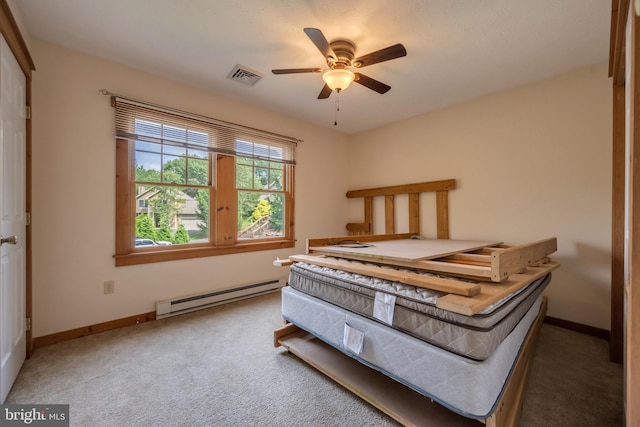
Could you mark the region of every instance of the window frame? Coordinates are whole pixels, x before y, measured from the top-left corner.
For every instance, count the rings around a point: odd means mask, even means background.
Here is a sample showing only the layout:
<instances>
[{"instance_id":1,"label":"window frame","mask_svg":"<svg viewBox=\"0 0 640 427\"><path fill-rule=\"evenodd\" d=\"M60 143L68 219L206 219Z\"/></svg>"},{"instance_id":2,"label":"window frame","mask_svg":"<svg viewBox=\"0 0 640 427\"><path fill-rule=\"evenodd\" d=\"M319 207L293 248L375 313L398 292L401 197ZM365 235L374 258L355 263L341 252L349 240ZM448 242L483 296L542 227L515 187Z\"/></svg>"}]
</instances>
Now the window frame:
<instances>
[{"instance_id":1,"label":"window frame","mask_svg":"<svg viewBox=\"0 0 640 427\"><path fill-rule=\"evenodd\" d=\"M135 247L135 213L136 209L135 178L135 139L116 137L116 167L115 252L114 257L116 267L242 253L295 247L294 224L294 162L284 164L284 180L283 184L284 208L283 236L251 239L238 239L238 192L246 189L236 188L236 159L234 154L219 152L210 152L210 169L213 162L213 175L210 184L209 226L213 228L210 232L212 239L208 242L182 245Z\"/></svg>"}]
</instances>

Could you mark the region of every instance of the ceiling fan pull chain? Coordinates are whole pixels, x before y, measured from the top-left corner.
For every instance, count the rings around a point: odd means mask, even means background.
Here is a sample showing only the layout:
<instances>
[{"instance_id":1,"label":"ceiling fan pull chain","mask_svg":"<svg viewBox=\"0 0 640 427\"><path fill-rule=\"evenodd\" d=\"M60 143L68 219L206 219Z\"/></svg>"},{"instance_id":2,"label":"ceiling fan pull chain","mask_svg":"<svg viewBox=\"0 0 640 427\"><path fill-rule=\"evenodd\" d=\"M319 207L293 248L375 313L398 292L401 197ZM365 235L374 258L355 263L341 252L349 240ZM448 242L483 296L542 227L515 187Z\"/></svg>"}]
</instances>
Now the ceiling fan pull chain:
<instances>
[{"instance_id":1,"label":"ceiling fan pull chain","mask_svg":"<svg viewBox=\"0 0 640 427\"><path fill-rule=\"evenodd\" d=\"M337 126L337 117L339 110L339 98L340 90L337 90L336 93L336 98L335 103L336 109L334 117L334 126Z\"/></svg>"}]
</instances>

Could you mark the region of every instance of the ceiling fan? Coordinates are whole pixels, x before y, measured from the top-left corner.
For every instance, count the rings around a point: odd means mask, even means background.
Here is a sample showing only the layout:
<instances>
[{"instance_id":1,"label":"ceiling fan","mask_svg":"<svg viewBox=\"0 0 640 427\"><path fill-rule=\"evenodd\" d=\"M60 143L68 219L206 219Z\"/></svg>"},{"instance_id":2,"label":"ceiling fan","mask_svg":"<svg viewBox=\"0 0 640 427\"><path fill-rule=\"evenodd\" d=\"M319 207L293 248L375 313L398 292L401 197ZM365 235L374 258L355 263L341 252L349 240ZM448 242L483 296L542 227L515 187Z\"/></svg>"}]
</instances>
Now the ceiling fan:
<instances>
[{"instance_id":1,"label":"ceiling fan","mask_svg":"<svg viewBox=\"0 0 640 427\"><path fill-rule=\"evenodd\" d=\"M318 68L274 69L272 74L319 73L323 73L324 86L317 99L325 99L329 97L333 90L339 92L347 88L352 81L362 85L381 94L387 93L392 87L351 69L359 69L374 64L406 56L407 52L402 44L396 44L359 57L355 57L356 45L347 39L337 39L329 43L320 30L315 28L305 28L304 31L326 59L328 69Z\"/></svg>"}]
</instances>

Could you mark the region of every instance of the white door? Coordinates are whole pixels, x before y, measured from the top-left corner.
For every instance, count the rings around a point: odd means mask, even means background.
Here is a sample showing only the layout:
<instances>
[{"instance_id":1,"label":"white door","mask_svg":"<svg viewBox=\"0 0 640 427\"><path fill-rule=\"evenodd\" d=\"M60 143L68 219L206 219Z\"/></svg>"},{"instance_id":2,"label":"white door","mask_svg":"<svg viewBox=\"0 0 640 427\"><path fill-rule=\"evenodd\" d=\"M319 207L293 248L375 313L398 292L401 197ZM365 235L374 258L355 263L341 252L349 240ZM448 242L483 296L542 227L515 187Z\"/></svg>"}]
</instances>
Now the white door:
<instances>
[{"instance_id":1,"label":"white door","mask_svg":"<svg viewBox=\"0 0 640 427\"><path fill-rule=\"evenodd\" d=\"M2 240L0 247L0 403L4 402L21 368L26 356L26 228L25 213L26 173L25 169L26 151L26 84L25 77L4 38L0 35L0 233Z\"/></svg>"}]
</instances>

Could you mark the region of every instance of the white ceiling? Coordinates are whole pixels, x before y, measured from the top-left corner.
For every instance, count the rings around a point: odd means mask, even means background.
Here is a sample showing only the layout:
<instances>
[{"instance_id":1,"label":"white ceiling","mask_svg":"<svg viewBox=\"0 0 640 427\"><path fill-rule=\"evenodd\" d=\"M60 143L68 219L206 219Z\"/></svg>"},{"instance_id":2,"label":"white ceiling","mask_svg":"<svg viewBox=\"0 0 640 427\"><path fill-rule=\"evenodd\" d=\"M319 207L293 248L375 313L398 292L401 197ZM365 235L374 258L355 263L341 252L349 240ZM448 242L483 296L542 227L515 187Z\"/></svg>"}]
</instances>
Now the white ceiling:
<instances>
[{"instance_id":1,"label":"white ceiling","mask_svg":"<svg viewBox=\"0 0 640 427\"><path fill-rule=\"evenodd\" d=\"M186 83L292 117L349 133L363 131L477 97L608 60L611 2L607 0L221 0L20 0L10 3L17 8L30 38L47 41ZM383 96L356 83L341 93L338 126L334 126L336 93L324 100L316 99L323 85L320 73L272 75L271 68L327 67L323 57L303 31L304 27L320 28L329 41L343 37L356 43L356 57L400 42L407 48L408 56L362 68L361 73L392 86ZM237 63L264 75L253 88L228 79L227 75Z\"/></svg>"}]
</instances>

